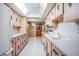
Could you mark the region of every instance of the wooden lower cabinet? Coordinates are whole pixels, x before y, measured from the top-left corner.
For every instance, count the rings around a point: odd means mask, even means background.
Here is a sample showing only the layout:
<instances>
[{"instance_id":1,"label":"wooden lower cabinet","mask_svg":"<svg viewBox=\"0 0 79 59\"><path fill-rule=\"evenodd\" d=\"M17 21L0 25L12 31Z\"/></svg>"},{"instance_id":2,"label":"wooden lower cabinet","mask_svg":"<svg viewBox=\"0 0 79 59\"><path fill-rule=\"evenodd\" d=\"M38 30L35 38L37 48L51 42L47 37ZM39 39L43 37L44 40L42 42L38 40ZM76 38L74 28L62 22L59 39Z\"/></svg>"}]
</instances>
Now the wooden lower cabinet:
<instances>
[{"instance_id":1,"label":"wooden lower cabinet","mask_svg":"<svg viewBox=\"0 0 79 59\"><path fill-rule=\"evenodd\" d=\"M22 38L20 42L21 44L21 48L22 50L23 46L24 43ZM23 36L20 37L23 38Z\"/></svg>"},{"instance_id":2,"label":"wooden lower cabinet","mask_svg":"<svg viewBox=\"0 0 79 59\"><path fill-rule=\"evenodd\" d=\"M45 39L45 51L47 57L48 55L48 41L49 40Z\"/></svg>"},{"instance_id":3,"label":"wooden lower cabinet","mask_svg":"<svg viewBox=\"0 0 79 59\"><path fill-rule=\"evenodd\" d=\"M50 41L48 41L48 55L51 56L52 54L51 53L52 49L52 45Z\"/></svg>"},{"instance_id":4,"label":"wooden lower cabinet","mask_svg":"<svg viewBox=\"0 0 79 59\"><path fill-rule=\"evenodd\" d=\"M15 56L15 52L16 46L15 38L12 38L12 49L13 47L12 55Z\"/></svg>"},{"instance_id":5,"label":"wooden lower cabinet","mask_svg":"<svg viewBox=\"0 0 79 59\"><path fill-rule=\"evenodd\" d=\"M52 44L52 52L51 50L52 56L63 56L63 55L56 46Z\"/></svg>"},{"instance_id":6,"label":"wooden lower cabinet","mask_svg":"<svg viewBox=\"0 0 79 59\"><path fill-rule=\"evenodd\" d=\"M23 37L24 44L25 46L28 42L28 35L26 34L24 34L24 39Z\"/></svg>"},{"instance_id":7,"label":"wooden lower cabinet","mask_svg":"<svg viewBox=\"0 0 79 59\"><path fill-rule=\"evenodd\" d=\"M20 42L20 37L16 38L16 50L15 54L18 55L21 49Z\"/></svg>"},{"instance_id":8,"label":"wooden lower cabinet","mask_svg":"<svg viewBox=\"0 0 79 59\"><path fill-rule=\"evenodd\" d=\"M19 54L24 47L27 43L28 42L28 38L27 34L25 34L12 38L12 45L13 51L12 52L12 56L16 56L19 55Z\"/></svg>"},{"instance_id":9,"label":"wooden lower cabinet","mask_svg":"<svg viewBox=\"0 0 79 59\"><path fill-rule=\"evenodd\" d=\"M43 44L45 48L45 50L44 48L46 56L64 56L62 52L60 52L60 51L51 41L44 37L42 40L44 44Z\"/></svg>"}]
</instances>

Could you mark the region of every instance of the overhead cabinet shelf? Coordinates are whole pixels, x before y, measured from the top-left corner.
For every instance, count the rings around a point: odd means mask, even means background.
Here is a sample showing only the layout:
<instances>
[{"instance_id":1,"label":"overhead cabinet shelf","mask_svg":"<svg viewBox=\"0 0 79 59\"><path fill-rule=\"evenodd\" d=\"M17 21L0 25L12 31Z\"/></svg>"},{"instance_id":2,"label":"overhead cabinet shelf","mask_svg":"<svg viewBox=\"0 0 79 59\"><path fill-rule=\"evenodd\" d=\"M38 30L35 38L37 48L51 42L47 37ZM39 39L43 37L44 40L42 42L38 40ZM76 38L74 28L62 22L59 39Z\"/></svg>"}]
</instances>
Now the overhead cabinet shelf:
<instances>
[{"instance_id":1,"label":"overhead cabinet shelf","mask_svg":"<svg viewBox=\"0 0 79 59\"><path fill-rule=\"evenodd\" d=\"M46 23L50 26L54 26L55 24L58 25L56 24L63 21L64 8L64 4L62 3L58 3L54 4L54 5L51 11L47 17L46 20L48 23ZM54 23L54 24L53 25L53 23Z\"/></svg>"},{"instance_id":2,"label":"overhead cabinet shelf","mask_svg":"<svg viewBox=\"0 0 79 59\"><path fill-rule=\"evenodd\" d=\"M53 7L46 18L46 22L45 20L46 25L50 26L57 27L58 23L63 22L74 22L78 24L79 24L79 11L78 13L79 8L79 4L73 3L55 3Z\"/></svg>"},{"instance_id":3,"label":"overhead cabinet shelf","mask_svg":"<svg viewBox=\"0 0 79 59\"><path fill-rule=\"evenodd\" d=\"M13 27L17 28L21 28L21 26L19 25L13 25Z\"/></svg>"}]
</instances>

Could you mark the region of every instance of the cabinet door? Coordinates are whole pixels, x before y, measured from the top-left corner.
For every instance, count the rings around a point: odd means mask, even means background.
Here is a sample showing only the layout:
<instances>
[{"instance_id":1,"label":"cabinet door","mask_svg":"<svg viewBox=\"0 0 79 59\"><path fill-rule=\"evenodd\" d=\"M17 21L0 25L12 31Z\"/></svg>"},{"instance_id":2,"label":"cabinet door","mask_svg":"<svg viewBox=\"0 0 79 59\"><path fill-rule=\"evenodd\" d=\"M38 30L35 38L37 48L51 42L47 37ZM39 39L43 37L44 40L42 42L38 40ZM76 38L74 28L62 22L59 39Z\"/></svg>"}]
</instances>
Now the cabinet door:
<instances>
[{"instance_id":1,"label":"cabinet door","mask_svg":"<svg viewBox=\"0 0 79 59\"><path fill-rule=\"evenodd\" d=\"M46 25L49 25L50 21L49 23L49 17L47 15L46 20Z\"/></svg>"},{"instance_id":2,"label":"cabinet door","mask_svg":"<svg viewBox=\"0 0 79 59\"><path fill-rule=\"evenodd\" d=\"M23 47L24 47L26 42L25 39L25 34L21 35L23 36L22 41L23 39Z\"/></svg>"},{"instance_id":3,"label":"cabinet door","mask_svg":"<svg viewBox=\"0 0 79 59\"><path fill-rule=\"evenodd\" d=\"M63 54L59 51L57 47L55 47L52 43L52 56L63 56Z\"/></svg>"},{"instance_id":4,"label":"cabinet door","mask_svg":"<svg viewBox=\"0 0 79 59\"><path fill-rule=\"evenodd\" d=\"M52 16L52 18L50 19L55 20L56 14L56 7L54 7L51 12Z\"/></svg>"},{"instance_id":5,"label":"cabinet door","mask_svg":"<svg viewBox=\"0 0 79 59\"><path fill-rule=\"evenodd\" d=\"M16 55L18 55L21 49L20 42L20 40L18 36L16 39Z\"/></svg>"},{"instance_id":6,"label":"cabinet door","mask_svg":"<svg viewBox=\"0 0 79 59\"><path fill-rule=\"evenodd\" d=\"M12 26L15 26L16 24L16 16L14 11L12 9L11 12L11 16L12 22Z\"/></svg>"},{"instance_id":7,"label":"cabinet door","mask_svg":"<svg viewBox=\"0 0 79 59\"><path fill-rule=\"evenodd\" d=\"M24 44L28 43L27 34L24 34Z\"/></svg>"},{"instance_id":8,"label":"cabinet door","mask_svg":"<svg viewBox=\"0 0 79 59\"><path fill-rule=\"evenodd\" d=\"M17 13L13 14L15 15L15 26L19 25L18 24L18 17Z\"/></svg>"},{"instance_id":9,"label":"cabinet door","mask_svg":"<svg viewBox=\"0 0 79 59\"><path fill-rule=\"evenodd\" d=\"M48 16L48 20L49 26L52 26L52 16L51 12Z\"/></svg>"},{"instance_id":10,"label":"cabinet door","mask_svg":"<svg viewBox=\"0 0 79 59\"><path fill-rule=\"evenodd\" d=\"M47 20L48 22L47 18L46 16L45 25L48 25L48 23Z\"/></svg>"},{"instance_id":11,"label":"cabinet door","mask_svg":"<svg viewBox=\"0 0 79 59\"><path fill-rule=\"evenodd\" d=\"M52 50L51 46L51 42L49 40L48 42L48 55L51 56L51 50Z\"/></svg>"},{"instance_id":12,"label":"cabinet door","mask_svg":"<svg viewBox=\"0 0 79 59\"><path fill-rule=\"evenodd\" d=\"M20 38L21 42L21 50L23 47L23 43L24 45L23 40L23 36L20 37L21 39Z\"/></svg>"},{"instance_id":13,"label":"cabinet door","mask_svg":"<svg viewBox=\"0 0 79 59\"><path fill-rule=\"evenodd\" d=\"M12 45L13 51L12 52L12 56L15 56L15 54L16 50L15 52L16 47L15 44L16 46L15 38L13 38L12 41Z\"/></svg>"},{"instance_id":14,"label":"cabinet door","mask_svg":"<svg viewBox=\"0 0 79 59\"><path fill-rule=\"evenodd\" d=\"M64 6L64 21L67 22L72 21L78 18L79 18L79 11L78 13L79 9L79 3L65 3Z\"/></svg>"},{"instance_id":15,"label":"cabinet door","mask_svg":"<svg viewBox=\"0 0 79 59\"><path fill-rule=\"evenodd\" d=\"M11 13L11 25L14 25L13 17L13 13L11 9L10 15Z\"/></svg>"},{"instance_id":16,"label":"cabinet door","mask_svg":"<svg viewBox=\"0 0 79 59\"><path fill-rule=\"evenodd\" d=\"M17 26L20 26L20 19L21 19L19 15L17 13Z\"/></svg>"},{"instance_id":17,"label":"cabinet door","mask_svg":"<svg viewBox=\"0 0 79 59\"><path fill-rule=\"evenodd\" d=\"M56 6L56 17L60 16L61 14L62 16L63 10L63 3L57 3Z\"/></svg>"},{"instance_id":18,"label":"cabinet door","mask_svg":"<svg viewBox=\"0 0 79 59\"><path fill-rule=\"evenodd\" d=\"M49 39L45 38L45 51L47 57L48 55L48 40Z\"/></svg>"}]
</instances>

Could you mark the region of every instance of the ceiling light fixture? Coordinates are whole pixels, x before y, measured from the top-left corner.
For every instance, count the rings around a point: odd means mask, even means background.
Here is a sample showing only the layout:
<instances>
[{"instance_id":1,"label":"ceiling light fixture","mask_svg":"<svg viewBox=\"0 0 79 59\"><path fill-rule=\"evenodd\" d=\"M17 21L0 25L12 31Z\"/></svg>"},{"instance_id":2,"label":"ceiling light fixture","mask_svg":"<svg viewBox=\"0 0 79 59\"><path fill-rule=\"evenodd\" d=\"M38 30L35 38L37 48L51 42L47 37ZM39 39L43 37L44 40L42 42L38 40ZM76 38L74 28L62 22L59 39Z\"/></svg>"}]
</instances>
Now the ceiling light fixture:
<instances>
[{"instance_id":1,"label":"ceiling light fixture","mask_svg":"<svg viewBox=\"0 0 79 59\"><path fill-rule=\"evenodd\" d=\"M28 14L28 11L24 3L14 3L14 6L15 4L17 8L25 15L27 12Z\"/></svg>"}]
</instances>

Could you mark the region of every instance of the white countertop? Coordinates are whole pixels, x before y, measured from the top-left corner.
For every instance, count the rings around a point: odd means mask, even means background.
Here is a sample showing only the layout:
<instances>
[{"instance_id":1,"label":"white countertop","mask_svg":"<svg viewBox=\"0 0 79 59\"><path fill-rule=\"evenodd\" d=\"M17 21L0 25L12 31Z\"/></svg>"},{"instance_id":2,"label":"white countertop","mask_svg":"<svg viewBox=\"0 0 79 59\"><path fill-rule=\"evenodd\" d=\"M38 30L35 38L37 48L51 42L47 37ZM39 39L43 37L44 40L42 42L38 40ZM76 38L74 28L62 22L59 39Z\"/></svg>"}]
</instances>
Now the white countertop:
<instances>
[{"instance_id":1,"label":"white countertop","mask_svg":"<svg viewBox=\"0 0 79 59\"><path fill-rule=\"evenodd\" d=\"M17 33L19 34L12 35L12 38L25 34L26 33Z\"/></svg>"},{"instance_id":2,"label":"white countertop","mask_svg":"<svg viewBox=\"0 0 79 59\"><path fill-rule=\"evenodd\" d=\"M79 56L79 44L78 46L79 42L79 39L77 39L73 37L74 39L73 40L69 38L65 38L57 39L52 39L52 36L54 35L48 34L44 34L45 37L49 39L47 40L49 40L58 47L59 50L64 54L70 56Z\"/></svg>"}]
</instances>

